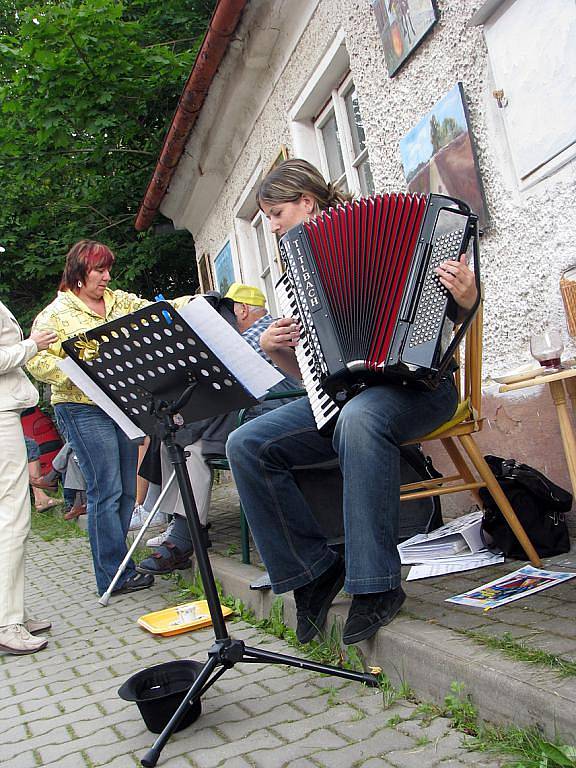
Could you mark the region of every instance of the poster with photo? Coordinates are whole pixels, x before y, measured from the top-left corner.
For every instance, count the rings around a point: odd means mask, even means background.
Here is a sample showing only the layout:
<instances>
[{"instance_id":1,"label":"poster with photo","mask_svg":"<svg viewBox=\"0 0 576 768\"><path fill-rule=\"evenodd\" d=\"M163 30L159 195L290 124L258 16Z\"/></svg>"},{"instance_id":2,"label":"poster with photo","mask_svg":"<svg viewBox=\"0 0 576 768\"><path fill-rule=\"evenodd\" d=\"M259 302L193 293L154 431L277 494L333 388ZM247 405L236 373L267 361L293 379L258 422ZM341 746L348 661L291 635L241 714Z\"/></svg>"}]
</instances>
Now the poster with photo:
<instances>
[{"instance_id":1,"label":"poster with photo","mask_svg":"<svg viewBox=\"0 0 576 768\"><path fill-rule=\"evenodd\" d=\"M511 602L561 583L576 576L575 572L549 571L530 566L526 566L507 575L481 586L447 599L448 602L469 606L482 608L486 610Z\"/></svg>"},{"instance_id":2,"label":"poster with photo","mask_svg":"<svg viewBox=\"0 0 576 768\"><path fill-rule=\"evenodd\" d=\"M470 129L462 84L458 83L399 141L404 173L410 192L423 194L434 193L443 194L463 200L479 218L480 228L486 225L488 217L483 188Z\"/></svg>"},{"instance_id":3,"label":"poster with photo","mask_svg":"<svg viewBox=\"0 0 576 768\"><path fill-rule=\"evenodd\" d=\"M235 280L231 246L229 239L216 257L214 262L216 289L224 296L227 292L230 286Z\"/></svg>"},{"instance_id":4,"label":"poster with photo","mask_svg":"<svg viewBox=\"0 0 576 768\"><path fill-rule=\"evenodd\" d=\"M386 62L389 75L393 76L421 42L436 22L438 14L434 0L371 0L372 5L383 45Z\"/></svg>"}]
</instances>

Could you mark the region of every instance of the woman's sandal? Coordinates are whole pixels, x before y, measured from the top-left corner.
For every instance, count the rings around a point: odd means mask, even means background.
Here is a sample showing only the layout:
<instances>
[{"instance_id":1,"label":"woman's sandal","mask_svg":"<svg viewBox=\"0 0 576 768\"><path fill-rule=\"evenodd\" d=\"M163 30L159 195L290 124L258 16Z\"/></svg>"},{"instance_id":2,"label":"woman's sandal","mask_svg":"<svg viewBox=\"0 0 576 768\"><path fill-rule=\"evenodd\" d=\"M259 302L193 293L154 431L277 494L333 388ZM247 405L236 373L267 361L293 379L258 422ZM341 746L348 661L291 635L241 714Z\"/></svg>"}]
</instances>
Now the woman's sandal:
<instances>
[{"instance_id":1,"label":"woman's sandal","mask_svg":"<svg viewBox=\"0 0 576 768\"><path fill-rule=\"evenodd\" d=\"M51 498L46 502L42 504L33 504L37 512L43 512L54 507L63 505L63 501L59 499Z\"/></svg>"}]
</instances>

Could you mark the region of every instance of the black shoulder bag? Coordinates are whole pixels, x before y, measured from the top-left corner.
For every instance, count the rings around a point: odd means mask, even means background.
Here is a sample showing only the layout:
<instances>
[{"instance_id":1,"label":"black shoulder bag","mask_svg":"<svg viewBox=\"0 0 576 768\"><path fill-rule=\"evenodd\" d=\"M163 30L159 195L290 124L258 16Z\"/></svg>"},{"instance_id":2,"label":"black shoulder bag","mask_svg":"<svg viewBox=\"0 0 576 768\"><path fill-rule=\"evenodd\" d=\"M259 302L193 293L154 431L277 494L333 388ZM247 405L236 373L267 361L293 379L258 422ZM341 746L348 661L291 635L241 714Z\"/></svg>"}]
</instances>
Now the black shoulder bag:
<instances>
[{"instance_id":1,"label":"black shoulder bag","mask_svg":"<svg viewBox=\"0 0 576 768\"><path fill-rule=\"evenodd\" d=\"M565 515L572 507L572 494L561 488L536 469L512 459L506 459L486 454L485 458L516 514L539 556L549 557L570 551L570 541ZM482 534L489 549L499 549L508 557L525 561L527 557L487 488L481 488L479 492L484 504L484 512L482 524Z\"/></svg>"}]
</instances>

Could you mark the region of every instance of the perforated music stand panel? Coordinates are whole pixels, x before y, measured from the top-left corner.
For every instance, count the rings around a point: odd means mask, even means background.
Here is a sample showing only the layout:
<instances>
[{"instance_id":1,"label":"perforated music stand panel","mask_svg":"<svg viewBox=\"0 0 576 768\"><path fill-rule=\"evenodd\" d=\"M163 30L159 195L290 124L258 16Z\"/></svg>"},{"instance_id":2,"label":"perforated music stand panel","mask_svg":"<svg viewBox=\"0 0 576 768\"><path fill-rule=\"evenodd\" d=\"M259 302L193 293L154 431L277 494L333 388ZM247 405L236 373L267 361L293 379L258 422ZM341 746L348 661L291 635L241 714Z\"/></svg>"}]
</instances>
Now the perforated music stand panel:
<instances>
[{"instance_id":1,"label":"perforated music stand panel","mask_svg":"<svg viewBox=\"0 0 576 768\"><path fill-rule=\"evenodd\" d=\"M147 435L158 434L158 417L151 412L154 399L175 403L188 386L196 381L197 385L188 401L179 411L183 425L250 406L258 402L244 387L207 345L167 302L157 302L130 314L63 342L63 349L117 406ZM84 340L98 343L97 357L88 360L82 350Z\"/></svg>"}]
</instances>

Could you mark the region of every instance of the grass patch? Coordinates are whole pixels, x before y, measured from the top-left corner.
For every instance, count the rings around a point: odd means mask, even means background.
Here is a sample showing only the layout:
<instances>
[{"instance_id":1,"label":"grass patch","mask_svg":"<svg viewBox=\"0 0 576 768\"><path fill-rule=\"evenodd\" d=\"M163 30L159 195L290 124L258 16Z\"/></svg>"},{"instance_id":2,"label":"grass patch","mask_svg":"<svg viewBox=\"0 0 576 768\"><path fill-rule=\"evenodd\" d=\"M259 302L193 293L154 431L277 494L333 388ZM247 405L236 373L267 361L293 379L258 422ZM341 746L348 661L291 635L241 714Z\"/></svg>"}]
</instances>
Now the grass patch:
<instances>
[{"instance_id":1,"label":"grass patch","mask_svg":"<svg viewBox=\"0 0 576 768\"><path fill-rule=\"evenodd\" d=\"M223 595L221 584L216 582L220 602L235 611L235 620L241 620L268 634L283 640L292 647L296 647L310 659L321 664L337 666L354 671L364 672L363 661L358 649L352 646L346 650L342 650L342 627L335 623L319 642L315 640L303 646L297 639L295 632L285 624L283 613L284 607L282 598L278 597L273 601L269 616L261 620L257 619L252 611L245 606L240 599ZM186 579L179 573L170 574L178 590L177 601L205 599L204 589L199 572L195 571L193 581Z\"/></svg>"},{"instance_id":2,"label":"grass patch","mask_svg":"<svg viewBox=\"0 0 576 768\"><path fill-rule=\"evenodd\" d=\"M494 726L481 722L469 694L465 694L463 683L452 682L450 694L445 697L443 706L427 703L420 704L417 708L418 714L423 715L426 724L437 716L449 718L452 728L471 737L464 743L469 750L492 753L496 756L511 756L513 760L505 763L506 768L576 768L576 747L563 744L558 740L554 741L547 740L537 729L523 729L513 726L503 728Z\"/></svg>"},{"instance_id":3,"label":"grass patch","mask_svg":"<svg viewBox=\"0 0 576 768\"><path fill-rule=\"evenodd\" d=\"M463 634L478 644L501 652L508 658L515 660L543 666L553 671L563 678L576 676L576 662L565 660L554 654L528 646L525 642L515 640L509 633L505 633L501 636L491 636L480 632L464 629Z\"/></svg>"},{"instance_id":4,"label":"grass patch","mask_svg":"<svg viewBox=\"0 0 576 768\"><path fill-rule=\"evenodd\" d=\"M67 521L63 519L64 506L49 509L43 512L38 512L32 506L32 532L37 535L45 541L49 542L58 539L83 538L87 536L86 532L81 529L75 521Z\"/></svg>"},{"instance_id":5,"label":"grass patch","mask_svg":"<svg viewBox=\"0 0 576 768\"><path fill-rule=\"evenodd\" d=\"M576 747L547 740L535 729L527 730L511 727L504 729L489 727L484 727L476 738L469 741L467 747L476 750L501 755L508 755L512 757L511 761L506 763L506 768L576 768Z\"/></svg>"}]
</instances>

